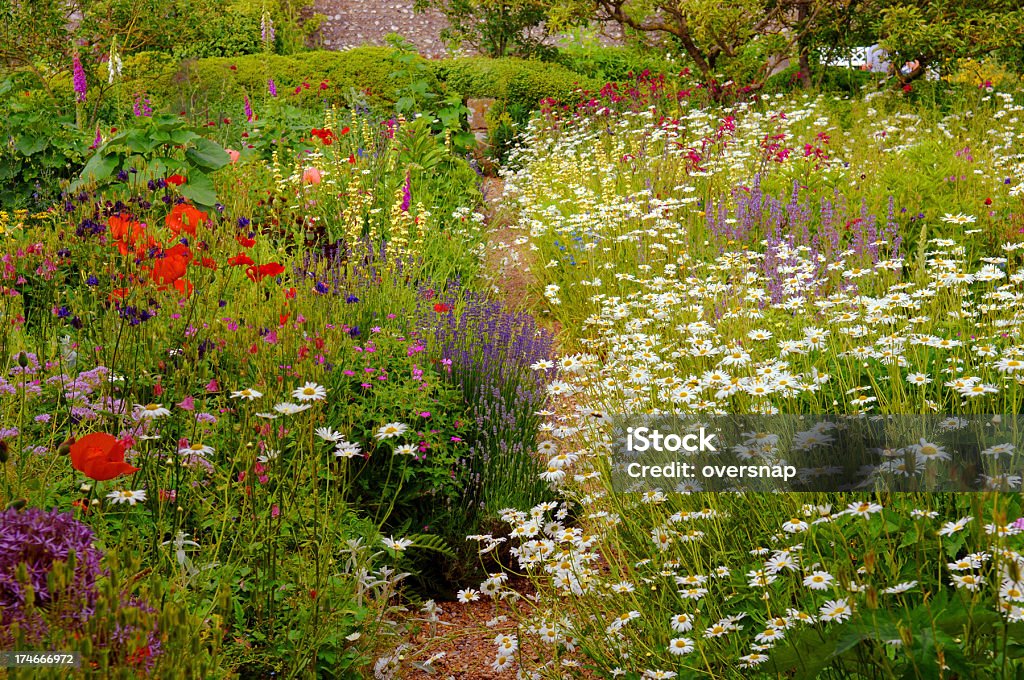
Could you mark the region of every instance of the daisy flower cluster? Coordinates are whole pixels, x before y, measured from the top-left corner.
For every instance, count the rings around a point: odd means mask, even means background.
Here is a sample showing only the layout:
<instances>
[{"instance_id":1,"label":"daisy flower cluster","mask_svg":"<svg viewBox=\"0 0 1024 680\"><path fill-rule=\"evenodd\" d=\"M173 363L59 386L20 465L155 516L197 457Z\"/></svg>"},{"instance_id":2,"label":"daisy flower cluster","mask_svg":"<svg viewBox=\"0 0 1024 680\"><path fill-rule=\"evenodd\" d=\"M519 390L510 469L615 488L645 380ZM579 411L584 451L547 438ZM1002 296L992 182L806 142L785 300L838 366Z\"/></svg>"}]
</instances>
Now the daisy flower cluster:
<instances>
[{"instance_id":1,"label":"daisy flower cluster","mask_svg":"<svg viewBox=\"0 0 1024 680\"><path fill-rule=\"evenodd\" d=\"M799 667L800 650L813 643L834 644L851 625L888 649L894 664L913 667L926 644L912 628L932 619L912 612L934 596L966 616L988 616L1008 627L1019 620L1022 555L1016 511L996 496L989 507L972 506L964 497L914 494L887 499L844 494L702 495L693 483L623 495L611 489L613 443L608 424L612 414L1017 414L1024 403L1022 235L1003 224L1024 180L1024 164L1012 141L1021 134L1020 106L1011 94L991 96L982 121L955 114L938 119L903 110L881 114L874 101L832 102L821 97L738 105L730 110L685 110L675 118L650 110L616 112L606 109L557 121L536 120L505 179L536 262L537 289L564 330L566 355L533 368L558 374L546 387L551 400L536 457L547 463L540 476L559 494L559 501L501 513L508 529L476 537L483 555L508 541L514 567L529 574L538 591L536 606L522 612L521 629L552 651L526 673L558 678L567 664L588 662L610 677L666 678L761 668L784 673ZM927 144L957 140L945 163L956 171L924 210L877 192L869 178L907 172ZM950 457L938 439L917 436L898 451L922 469ZM513 592L488 580L472 596L515 599ZM986 457L1014 461L1015 443L986 447ZM982 480L1016 489L1021 481L1011 461L1004 476ZM828 431L800 432L799 446L812 447L828 439ZM975 643L952 631L947 642L969 656ZM894 453L885 472L911 475L904 462ZM839 123L839 113L860 114L855 131ZM968 184L978 199L964 202L959 190Z\"/></svg>"}]
</instances>

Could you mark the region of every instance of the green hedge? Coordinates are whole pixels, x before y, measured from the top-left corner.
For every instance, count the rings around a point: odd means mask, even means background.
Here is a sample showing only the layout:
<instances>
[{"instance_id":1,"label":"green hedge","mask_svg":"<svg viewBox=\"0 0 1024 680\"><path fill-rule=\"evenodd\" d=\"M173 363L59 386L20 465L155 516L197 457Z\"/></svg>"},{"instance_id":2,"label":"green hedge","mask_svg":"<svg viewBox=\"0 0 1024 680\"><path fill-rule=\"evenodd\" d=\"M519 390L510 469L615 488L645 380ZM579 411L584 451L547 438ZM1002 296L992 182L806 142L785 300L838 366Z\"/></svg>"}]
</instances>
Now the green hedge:
<instances>
[{"instance_id":1,"label":"green hedge","mask_svg":"<svg viewBox=\"0 0 1024 680\"><path fill-rule=\"evenodd\" d=\"M509 110L534 110L541 99L552 98L567 102L577 101L583 98L581 91L596 92L601 86L600 82L557 64L516 58L501 58L472 57L443 60L435 63L434 69L439 79L446 83L450 91L458 92L465 98L493 98L503 102Z\"/></svg>"},{"instance_id":2,"label":"green hedge","mask_svg":"<svg viewBox=\"0 0 1024 680\"><path fill-rule=\"evenodd\" d=\"M187 60L170 65L163 55L139 54L125 60L125 80L120 88L130 97L137 92L147 94L155 107L182 110L234 111L239 109L242 96L248 94L254 103L267 97L268 80L274 79L279 97L298 106L321 106L323 102L340 103L347 101L353 89L373 108L391 108L402 90L409 86L410 77L393 76L399 68L392 59L394 50L381 47L363 47L342 52L316 51L286 56L262 54ZM441 85L427 68L428 89L436 92Z\"/></svg>"},{"instance_id":3,"label":"green hedge","mask_svg":"<svg viewBox=\"0 0 1024 680\"><path fill-rule=\"evenodd\" d=\"M267 97L267 80L274 79L281 100L300 107L321 108L325 103L342 104L349 102L353 91L372 108L382 113L392 110L399 97L411 93L412 80L426 80L426 92L441 95L457 93L464 98L495 98L500 104L492 110L497 114L509 113L518 123L524 121L544 97L567 102L580 101L586 92L596 92L603 82L556 64L515 58L494 59L479 57L431 61L416 56L411 65L397 62L400 52L388 47L362 47L344 51L312 51L289 55L260 54L177 60L163 53L143 52L125 58L122 78L104 99L103 118L113 118L116 109L129 111L135 95L148 97L154 110L183 111L215 118L241 116L243 95L248 95L257 109ZM67 102L72 101L70 78L62 78L50 83Z\"/></svg>"}]
</instances>

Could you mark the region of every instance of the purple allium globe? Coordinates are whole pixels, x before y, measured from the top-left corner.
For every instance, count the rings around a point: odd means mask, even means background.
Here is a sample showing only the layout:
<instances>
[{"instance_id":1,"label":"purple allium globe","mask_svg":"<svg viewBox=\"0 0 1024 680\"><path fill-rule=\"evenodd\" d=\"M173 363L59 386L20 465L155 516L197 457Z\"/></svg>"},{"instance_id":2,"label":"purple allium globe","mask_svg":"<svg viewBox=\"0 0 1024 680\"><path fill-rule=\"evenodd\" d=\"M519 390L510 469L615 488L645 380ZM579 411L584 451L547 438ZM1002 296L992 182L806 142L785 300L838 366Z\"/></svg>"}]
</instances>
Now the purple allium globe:
<instances>
[{"instance_id":1,"label":"purple allium globe","mask_svg":"<svg viewBox=\"0 0 1024 680\"><path fill-rule=\"evenodd\" d=\"M67 609L69 616L84 620L90 613L96 579L101 573L101 552L92 545L93 533L88 526L73 518L72 513L63 513L55 509L47 511L35 507L21 510L10 509L0 512L0 624L5 626L21 616L25 601L24 588L15 575L20 563L26 567L37 605L49 607L63 601L70 605ZM75 574L63 592L53 593L49 591L47 577L56 561L66 561L72 550L75 554Z\"/></svg>"}]
</instances>

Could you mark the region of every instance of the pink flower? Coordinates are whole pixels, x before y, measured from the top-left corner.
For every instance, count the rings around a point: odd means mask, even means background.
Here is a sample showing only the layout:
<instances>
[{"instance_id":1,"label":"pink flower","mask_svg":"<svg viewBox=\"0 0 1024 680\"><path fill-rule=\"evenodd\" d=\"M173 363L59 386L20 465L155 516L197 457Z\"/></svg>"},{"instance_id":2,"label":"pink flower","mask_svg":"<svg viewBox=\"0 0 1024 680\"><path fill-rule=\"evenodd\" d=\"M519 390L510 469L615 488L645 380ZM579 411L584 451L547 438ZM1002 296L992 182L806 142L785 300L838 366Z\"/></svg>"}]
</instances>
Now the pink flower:
<instances>
[{"instance_id":1,"label":"pink flower","mask_svg":"<svg viewBox=\"0 0 1024 680\"><path fill-rule=\"evenodd\" d=\"M194 398L192 396L188 396L176 405L183 410L189 411L193 411L195 406L194 402Z\"/></svg>"},{"instance_id":2,"label":"pink flower","mask_svg":"<svg viewBox=\"0 0 1024 680\"><path fill-rule=\"evenodd\" d=\"M216 379L212 379L204 388L209 392L216 392L220 389L217 382Z\"/></svg>"},{"instance_id":3,"label":"pink flower","mask_svg":"<svg viewBox=\"0 0 1024 680\"><path fill-rule=\"evenodd\" d=\"M228 153L230 158L230 162L233 164L239 160L240 156L240 152L229 148L224 150Z\"/></svg>"},{"instance_id":4,"label":"pink flower","mask_svg":"<svg viewBox=\"0 0 1024 680\"><path fill-rule=\"evenodd\" d=\"M275 504L273 504L271 510L271 516L274 517L278 517L280 513L279 505Z\"/></svg>"},{"instance_id":5,"label":"pink flower","mask_svg":"<svg viewBox=\"0 0 1024 680\"><path fill-rule=\"evenodd\" d=\"M302 178L303 183L316 185L320 183L322 179L320 171L315 167L308 167L303 171Z\"/></svg>"}]
</instances>

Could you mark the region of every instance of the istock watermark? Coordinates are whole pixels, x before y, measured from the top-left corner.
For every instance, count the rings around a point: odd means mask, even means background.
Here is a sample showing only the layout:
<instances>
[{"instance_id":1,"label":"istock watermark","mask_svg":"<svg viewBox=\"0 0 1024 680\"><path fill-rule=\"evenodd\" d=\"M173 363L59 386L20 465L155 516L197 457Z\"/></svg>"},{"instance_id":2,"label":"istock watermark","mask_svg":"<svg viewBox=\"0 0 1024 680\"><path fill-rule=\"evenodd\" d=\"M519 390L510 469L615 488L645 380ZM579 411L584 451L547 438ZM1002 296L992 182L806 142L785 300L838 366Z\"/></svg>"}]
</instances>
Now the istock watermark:
<instances>
[{"instance_id":1,"label":"istock watermark","mask_svg":"<svg viewBox=\"0 0 1024 680\"><path fill-rule=\"evenodd\" d=\"M627 427L627 447L630 451L643 452L650 450L661 452L677 452L681 450L688 452L717 452L713 443L716 435L712 433L707 433L705 428L700 428L698 433L680 435L673 433L663 435L660 430L646 427Z\"/></svg>"},{"instance_id":2,"label":"istock watermark","mask_svg":"<svg viewBox=\"0 0 1024 680\"><path fill-rule=\"evenodd\" d=\"M844 416L774 415L657 416L645 415L613 415L606 420L612 445L610 472L613 491L619 492L808 492L875 491L902 492L1020 492L1024 470L1024 415L992 415L950 416L930 415L866 415Z\"/></svg>"}]
</instances>

